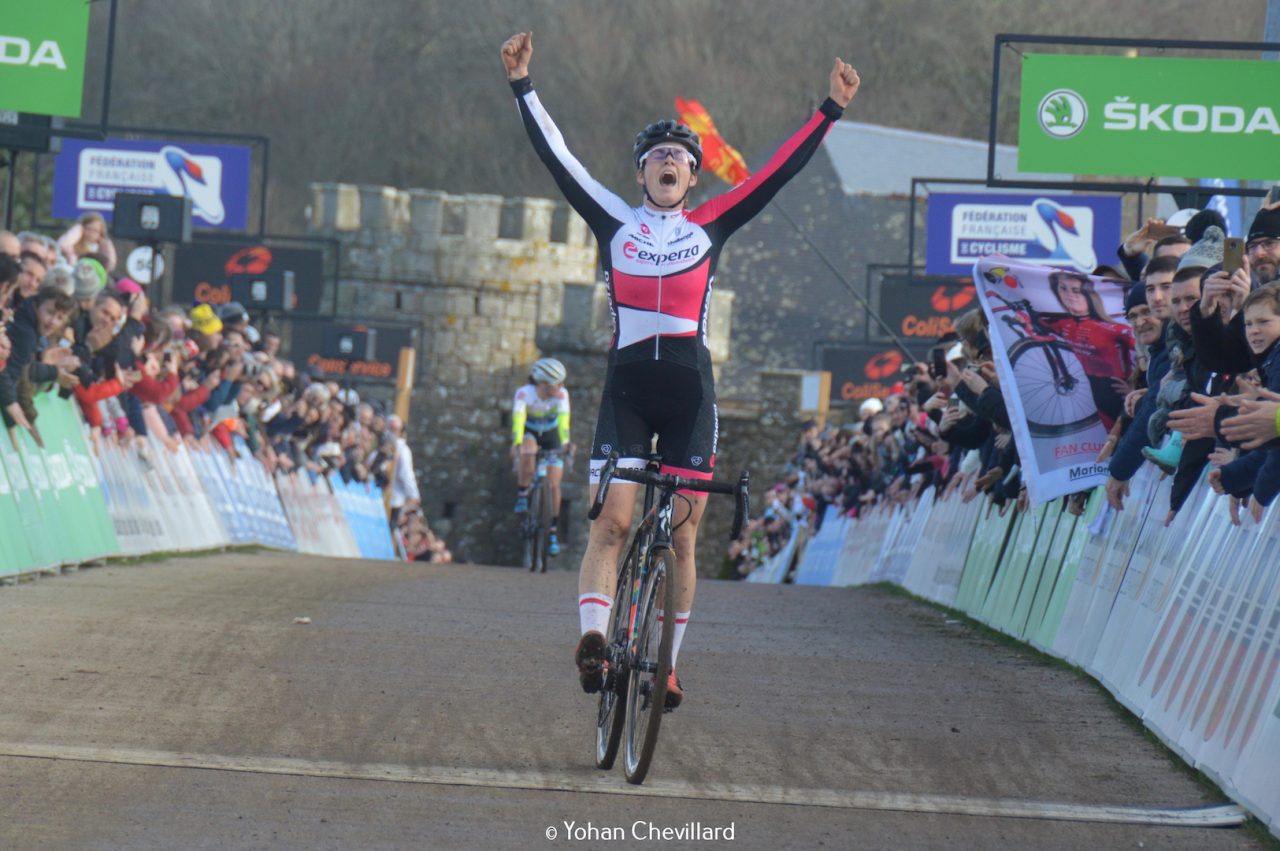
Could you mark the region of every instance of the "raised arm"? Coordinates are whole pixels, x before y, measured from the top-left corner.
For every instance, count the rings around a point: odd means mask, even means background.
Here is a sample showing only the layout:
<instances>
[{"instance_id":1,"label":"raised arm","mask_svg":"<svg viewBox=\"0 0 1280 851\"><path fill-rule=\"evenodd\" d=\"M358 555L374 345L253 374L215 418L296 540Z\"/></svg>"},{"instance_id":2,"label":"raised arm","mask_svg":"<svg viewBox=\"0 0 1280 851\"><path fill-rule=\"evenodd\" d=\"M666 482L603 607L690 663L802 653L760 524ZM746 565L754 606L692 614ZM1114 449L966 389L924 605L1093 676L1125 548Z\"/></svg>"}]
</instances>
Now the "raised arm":
<instances>
[{"instance_id":1,"label":"raised arm","mask_svg":"<svg viewBox=\"0 0 1280 851\"><path fill-rule=\"evenodd\" d=\"M506 41L500 52L508 80L517 99L521 117L534 148L571 206L584 218L601 244L607 243L618 223L629 218L630 208L623 200L606 189L590 175L582 164L569 150L562 135L541 103L528 76L528 68L532 53L532 32L517 33Z\"/></svg>"},{"instance_id":2,"label":"raised arm","mask_svg":"<svg viewBox=\"0 0 1280 851\"><path fill-rule=\"evenodd\" d=\"M732 190L701 205L692 212L690 218L705 227L721 240L725 239L763 209L790 179L796 175L815 153L832 124L842 116L844 110L855 97L860 86L860 78L852 66L837 58L829 76L829 94L812 117L778 149L765 166Z\"/></svg>"}]
</instances>

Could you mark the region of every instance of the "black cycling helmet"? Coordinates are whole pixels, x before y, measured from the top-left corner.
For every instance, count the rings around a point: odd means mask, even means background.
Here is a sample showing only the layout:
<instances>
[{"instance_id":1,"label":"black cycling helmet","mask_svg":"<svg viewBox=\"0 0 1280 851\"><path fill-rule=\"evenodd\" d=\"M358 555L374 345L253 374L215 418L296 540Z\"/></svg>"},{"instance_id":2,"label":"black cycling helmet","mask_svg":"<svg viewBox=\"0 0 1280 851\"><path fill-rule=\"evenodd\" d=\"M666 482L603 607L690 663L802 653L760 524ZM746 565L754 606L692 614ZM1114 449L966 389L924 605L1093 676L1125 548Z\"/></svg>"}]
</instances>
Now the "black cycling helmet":
<instances>
[{"instance_id":1,"label":"black cycling helmet","mask_svg":"<svg viewBox=\"0 0 1280 851\"><path fill-rule=\"evenodd\" d=\"M646 152L659 145L670 142L678 144L689 150L694 156L694 170L699 167L702 157L702 152L699 136L685 124L671 119L654 122L637 134L633 149L633 154L637 170L641 167L641 159Z\"/></svg>"}]
</instances>

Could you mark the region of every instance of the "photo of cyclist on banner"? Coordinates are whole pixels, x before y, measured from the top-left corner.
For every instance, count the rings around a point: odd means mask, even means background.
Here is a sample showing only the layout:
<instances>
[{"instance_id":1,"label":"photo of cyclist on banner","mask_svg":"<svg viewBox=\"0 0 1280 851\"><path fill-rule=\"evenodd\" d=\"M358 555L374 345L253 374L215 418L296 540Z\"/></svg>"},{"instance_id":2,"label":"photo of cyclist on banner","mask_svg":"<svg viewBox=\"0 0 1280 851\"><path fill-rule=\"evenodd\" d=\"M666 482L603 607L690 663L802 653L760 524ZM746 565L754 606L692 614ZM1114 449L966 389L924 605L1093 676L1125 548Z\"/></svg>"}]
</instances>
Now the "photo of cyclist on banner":
<instances>
[{"instance_id":1,"label":"photo of cyclist on banner","mask_svg":"<svg viewBox=\"0 0 1280 851\"><path fill-rule=\"evenodd\" d=\"M999 255L980 261L973 269L979 296L990 324L993 349L1032 501L1038 503L1104 482L1107 473L1095 460L1110 428L1122 413L1135 356L1134 332L1123 318L1124 284L1074 271L1034 266L1017 266Z\"/></svg>"}]
</instances>

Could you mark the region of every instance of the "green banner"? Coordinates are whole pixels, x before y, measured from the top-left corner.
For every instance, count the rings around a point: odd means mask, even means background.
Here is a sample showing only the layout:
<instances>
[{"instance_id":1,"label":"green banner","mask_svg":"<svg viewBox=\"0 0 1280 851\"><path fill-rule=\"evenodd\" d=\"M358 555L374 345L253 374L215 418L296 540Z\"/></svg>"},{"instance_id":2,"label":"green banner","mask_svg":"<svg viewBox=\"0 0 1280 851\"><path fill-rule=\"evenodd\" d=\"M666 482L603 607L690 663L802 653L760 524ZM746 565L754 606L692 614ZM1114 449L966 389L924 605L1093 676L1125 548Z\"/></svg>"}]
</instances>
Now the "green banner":
<instances>
[{"instance_id":1,"label":"green banner","mask_svg":"<svg viewBox=\"0 0 1280 851\"><path fill-rule=\"evenodd\" d=\"M1280 62L1241 60L1027 54L1023 61L1019 131L1019 170L1026 172L1144 177L1188 177L1272 180L1280 174Z\"/></svg>"},{"instance_id":2,"label":"green banner","mask_svg":"<svg viewBox=\"0 0 1280 851\"><path fill-rule=\"evenodd\" d=\"M44 115L77 117L81 114L90 3L82 0L0 0L0 109Z\"/></svg>"}]
</instances>

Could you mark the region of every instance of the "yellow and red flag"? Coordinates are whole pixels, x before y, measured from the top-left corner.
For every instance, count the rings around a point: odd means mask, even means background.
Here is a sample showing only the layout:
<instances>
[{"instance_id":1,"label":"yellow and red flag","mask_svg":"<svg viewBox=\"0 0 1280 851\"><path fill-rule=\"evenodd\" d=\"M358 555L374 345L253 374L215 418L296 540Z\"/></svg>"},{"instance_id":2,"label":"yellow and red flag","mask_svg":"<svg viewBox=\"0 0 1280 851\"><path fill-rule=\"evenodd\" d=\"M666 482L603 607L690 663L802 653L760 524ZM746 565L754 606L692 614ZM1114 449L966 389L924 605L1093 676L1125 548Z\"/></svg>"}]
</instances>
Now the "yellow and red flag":
<instances>
[{"instance_id":1,"label":"yellow and red flag","mask_svg":"<svg viewBox=\"0 0 1280 851\"><path fill-rule=\"evenodd\" d=\"M737 185L751 175L742 155L722 138L707 110L696 100L677 97L675 101L675 107L681 121L686 124L700 136L703 153L703 168L709 170L731 185Z\"/></svg>"}]
</instances>

